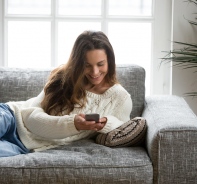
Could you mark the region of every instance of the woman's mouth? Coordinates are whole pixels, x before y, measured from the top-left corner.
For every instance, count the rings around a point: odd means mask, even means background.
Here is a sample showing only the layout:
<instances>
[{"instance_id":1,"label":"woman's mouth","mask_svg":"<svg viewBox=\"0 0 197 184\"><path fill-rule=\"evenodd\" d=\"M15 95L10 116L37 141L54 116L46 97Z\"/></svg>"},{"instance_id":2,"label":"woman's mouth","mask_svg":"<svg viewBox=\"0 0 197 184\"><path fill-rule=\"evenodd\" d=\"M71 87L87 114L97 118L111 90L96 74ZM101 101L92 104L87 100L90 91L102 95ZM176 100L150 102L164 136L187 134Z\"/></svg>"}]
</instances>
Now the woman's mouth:
<instances>
[{"instance_id":1,"label":"woman's mouth","mask_svg":"<svg viewBox=\"0 0 197 184\"><path fill-rule=\"evenodd\" d=\"M95 79L97 79L102 75L101 74L94 76L90 75L89 74L90 78Z\"/></svg>"}]
</instances>

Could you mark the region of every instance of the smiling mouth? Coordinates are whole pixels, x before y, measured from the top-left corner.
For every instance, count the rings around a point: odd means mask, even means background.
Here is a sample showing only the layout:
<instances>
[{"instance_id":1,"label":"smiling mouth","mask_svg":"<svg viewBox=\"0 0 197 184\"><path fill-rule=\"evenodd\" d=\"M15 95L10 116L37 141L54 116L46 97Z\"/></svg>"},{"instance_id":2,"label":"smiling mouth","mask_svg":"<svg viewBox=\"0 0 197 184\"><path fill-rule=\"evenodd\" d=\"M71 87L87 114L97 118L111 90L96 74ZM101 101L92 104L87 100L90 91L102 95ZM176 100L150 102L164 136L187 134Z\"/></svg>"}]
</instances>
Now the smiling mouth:
<instances>
[{"instance_id":1,"label":"smiling mouth","mask_svg":"<svg viewBox=\"0 0 197 184\"><path fill-rule=\"evenodd\" d=\"M96 76L93 76L89 75L92 79L96 79L100 77L102 75L100 74Z\"/></svg>"}]
</instances>

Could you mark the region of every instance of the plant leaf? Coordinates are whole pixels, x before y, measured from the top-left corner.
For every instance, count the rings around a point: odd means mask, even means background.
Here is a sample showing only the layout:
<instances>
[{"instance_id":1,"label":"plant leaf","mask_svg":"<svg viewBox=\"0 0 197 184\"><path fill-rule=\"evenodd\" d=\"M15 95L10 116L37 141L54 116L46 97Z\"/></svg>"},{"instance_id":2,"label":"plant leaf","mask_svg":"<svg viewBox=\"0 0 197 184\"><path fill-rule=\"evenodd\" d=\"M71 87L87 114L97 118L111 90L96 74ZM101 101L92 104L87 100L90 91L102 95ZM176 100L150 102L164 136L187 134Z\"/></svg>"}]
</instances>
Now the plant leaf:
<instances>
[{"instance_id":1,"label":"plant leaf","mask_svg":"<svg viewBox=\"0 0 197 184\"><path fill-rule=\"evenodd\" d=\"M188 92L190 93L185 93L186 96L191 96L189 97L193 96L191 97L197 97L197 92Z\"/></svg>"}]
</instances>

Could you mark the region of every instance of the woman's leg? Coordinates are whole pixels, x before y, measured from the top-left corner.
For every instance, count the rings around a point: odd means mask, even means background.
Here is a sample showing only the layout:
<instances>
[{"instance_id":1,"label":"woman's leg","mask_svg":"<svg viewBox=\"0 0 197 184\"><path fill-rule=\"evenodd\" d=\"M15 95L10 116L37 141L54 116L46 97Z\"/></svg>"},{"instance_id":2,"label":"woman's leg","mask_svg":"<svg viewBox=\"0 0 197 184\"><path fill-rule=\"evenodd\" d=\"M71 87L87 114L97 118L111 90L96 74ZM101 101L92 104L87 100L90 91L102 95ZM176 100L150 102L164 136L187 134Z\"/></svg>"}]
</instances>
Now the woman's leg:
<instances>
[{"instance_id":1,"label":"woman's leg","mask_svg":"<svg viewBox=\"0 0 197 184\"><path fill-rule=\"evenodd\" d=\"M13 127L12 127L14 122L13 120L13 116L9 110L7 105L5 104L0 103L0 139L10 131L10 129L13 129Z\"/></svg>"},{"instance_id":2,"label":"woman's leg","mask_svg":"<svg viewBox=\"0 0 197 184\"><path fill-rule=\"evenodd\" d=\"M19 147L16 145L5 140L0 140L0 157L5 157L14 156L20 154L22 154L20 153L24 151Z\"/></svg>"},{"instance_id":3,"label":"woman's leg","mask_svg":"<svg viewBox=\"0 0 197 184\"><path fill-rule=\"evenodd\" d=\"M28 153L29 151L21 142L17 133L16 126L16 120L13 113L7 105L1 103L0 106L0 156L2 155L6 156L6 154L8 154L7 156L12 156L14 155Z\"/></svg>"}]
</instances>

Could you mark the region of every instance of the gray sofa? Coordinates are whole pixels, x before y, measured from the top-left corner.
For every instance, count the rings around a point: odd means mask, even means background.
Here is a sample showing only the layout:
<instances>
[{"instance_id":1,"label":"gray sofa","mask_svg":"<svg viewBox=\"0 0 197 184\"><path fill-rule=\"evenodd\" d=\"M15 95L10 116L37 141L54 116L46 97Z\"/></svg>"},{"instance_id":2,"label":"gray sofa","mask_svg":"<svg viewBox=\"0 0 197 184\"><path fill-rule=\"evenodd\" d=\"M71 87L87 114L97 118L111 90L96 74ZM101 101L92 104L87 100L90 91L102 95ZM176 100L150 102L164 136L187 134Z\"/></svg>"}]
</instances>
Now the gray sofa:
<instances>
[{"instance_id":1,"label":"gray sofa","mask_svg":"<svg viewBox=\"0 0 197 184\"><path fill-rule=\"evenodd\" d=\"M197 183L197 120L196 116L189 107L183 98L175 96L155 96L145 97L145 72L143 68L135 65L130 65L126 66L117 66L117 73L119 81L129 92L133 100L133 110L130 117L142 116L146 118L148 127L145 145L140 147L111 148L96 144L93 139L77 141L71 144L44 151L10 157L0 158L0 184L8 183L23 184L80 184L101 184L106 183L111 184L149 184L154 183L165 184L192 184ZM43 87L51 70L52 69L33 69L3 68L0 68L0 102L15 101L26 100L39 94Z\"/></svg>"}]
</instances>

